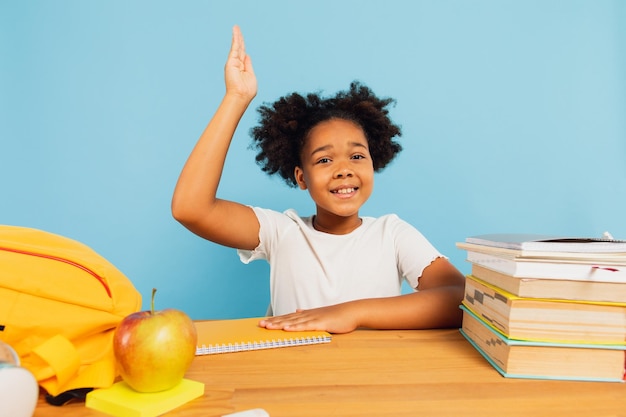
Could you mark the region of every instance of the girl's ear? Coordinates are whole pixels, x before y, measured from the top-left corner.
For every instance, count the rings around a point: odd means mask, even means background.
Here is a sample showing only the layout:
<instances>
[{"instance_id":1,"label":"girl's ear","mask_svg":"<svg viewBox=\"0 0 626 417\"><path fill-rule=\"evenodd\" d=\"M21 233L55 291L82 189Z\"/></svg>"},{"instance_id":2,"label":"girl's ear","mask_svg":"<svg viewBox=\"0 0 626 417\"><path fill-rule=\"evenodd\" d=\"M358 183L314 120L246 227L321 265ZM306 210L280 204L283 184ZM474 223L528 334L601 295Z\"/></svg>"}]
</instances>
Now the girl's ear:
<instances>
[{"instance_id":1,"label":"girl's ear","mask_svg":"<svg viewBox=\"0 0 626 417\"><path fill-rule=\"evenodd\" d=\"M306 190L307 186L304 179L304 173L302 169L300 167L296 166L294 170L294 176L296 181L298 185L301 190Z\"/></svg>"}]
</instances>

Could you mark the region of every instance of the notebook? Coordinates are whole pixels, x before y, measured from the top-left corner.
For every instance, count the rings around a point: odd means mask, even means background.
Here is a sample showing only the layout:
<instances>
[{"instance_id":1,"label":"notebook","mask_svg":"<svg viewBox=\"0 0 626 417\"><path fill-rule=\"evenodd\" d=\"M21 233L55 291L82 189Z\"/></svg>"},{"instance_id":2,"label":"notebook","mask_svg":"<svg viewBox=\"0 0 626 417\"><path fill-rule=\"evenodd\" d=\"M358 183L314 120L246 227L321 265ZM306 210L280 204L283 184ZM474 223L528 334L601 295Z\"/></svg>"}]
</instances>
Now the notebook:
<instances>
[{"instance_id":1,"label":"notebook","mask_svg":"<svg viewBox=\"0 0 626 417\"><path fill-rule=\"evenodd\" d=\"M183 379L180 384L168 390L154 393L141 393L134 390L123 381L118 382L107 388L93 390L86 395L85 407L96 410L117 417L153 417L162 415L204 394L204 383Z\"/></svg>"},{"instance_id":2,"label":"notebook","mask_svg":"<svg viewBox=\"0 0 626 417\"><path fill-rule=\"evenodd\" d=\"M259 326L258 322L263 318L246 318L239 319L208 321L195 321L198 337L196 355L201 355L227 353L254 350L327 343L331 342L331 334L325 331L296 331L270 330Z\"/></svg>"}]
</instances>

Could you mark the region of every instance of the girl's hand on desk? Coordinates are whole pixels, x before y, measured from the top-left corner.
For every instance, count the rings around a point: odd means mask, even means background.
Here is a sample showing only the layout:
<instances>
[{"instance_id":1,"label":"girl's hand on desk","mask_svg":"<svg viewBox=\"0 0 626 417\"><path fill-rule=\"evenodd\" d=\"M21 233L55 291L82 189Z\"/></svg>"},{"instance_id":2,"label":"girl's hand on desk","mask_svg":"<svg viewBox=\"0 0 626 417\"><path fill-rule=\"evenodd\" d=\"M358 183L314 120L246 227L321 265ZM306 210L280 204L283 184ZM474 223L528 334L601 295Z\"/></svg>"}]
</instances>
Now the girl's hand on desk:
<instances>
[{"instance_id":1,"label":"girl's hand on desk","mask_svg":"<svg viewBox=\"0 0 626 417\"><path fill-rule=\"evenodd\" d=\"M327 331L331 333L347 333L353 331L358 327L358 323L349 312L349 303L306 310L298 310L294 313L280 316L270 317L260 321L259 325L268 329L280 329L288 331L299 331L320 330Z\"/></svg>"}]
</instances>

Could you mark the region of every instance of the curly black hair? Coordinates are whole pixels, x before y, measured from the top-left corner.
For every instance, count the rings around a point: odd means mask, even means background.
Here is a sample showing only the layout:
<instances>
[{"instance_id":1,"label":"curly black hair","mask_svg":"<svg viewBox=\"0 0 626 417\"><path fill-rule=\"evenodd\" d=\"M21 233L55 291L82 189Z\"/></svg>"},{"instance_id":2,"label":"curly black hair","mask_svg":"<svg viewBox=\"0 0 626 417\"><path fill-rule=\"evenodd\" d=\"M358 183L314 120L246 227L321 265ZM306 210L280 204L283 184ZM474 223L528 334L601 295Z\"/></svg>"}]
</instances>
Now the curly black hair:
<instances>
[{"instance_id":1,"label":"curly black hair","mask_svg":"<svg viewBox=\"0 0 626 417\"><path fill-rule=\"evenodd\" d=\"M343 119L354 122L362 128L369 145L370 153L372 157L374 170L378 172L388 165L402 148L400 144L392 140L395 136L401 136L401 128L390 120L387 107L391 104L395 104L395 100L390 98L379 98L366 86L354 80L347 91L340 91L333 97L324 98L317 93L311 93L304 97L297 93L287 95L270 104L264 104L257 109L260 116L259 125L251 129L252 146L260 149L255 159L265 173L272 175L278 173L290 187L297 187L294 175L295 166L301 166L301 152L308 134L312 128L321 122L335 118Z\"/></svg>"}]
</instances>

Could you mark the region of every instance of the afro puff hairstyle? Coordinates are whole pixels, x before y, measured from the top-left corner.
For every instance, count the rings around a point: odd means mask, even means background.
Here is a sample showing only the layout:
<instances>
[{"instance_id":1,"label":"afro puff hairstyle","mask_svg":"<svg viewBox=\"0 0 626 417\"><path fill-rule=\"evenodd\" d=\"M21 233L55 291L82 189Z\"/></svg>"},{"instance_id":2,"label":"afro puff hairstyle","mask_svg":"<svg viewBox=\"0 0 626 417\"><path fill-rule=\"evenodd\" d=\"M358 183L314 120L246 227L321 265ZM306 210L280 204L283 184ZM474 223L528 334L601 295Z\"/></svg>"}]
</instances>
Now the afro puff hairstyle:
<instances>
[{"instance_id":1,"label":"afro puff hairstyle","mask_svg":"<svg viewBox=\"0 0 626 417\"><path fill-rule=\"evenodd\" d=\"M260 116L259 125L251 129L252 146L259 150L256 160L264 172L270 175L278 173L291 188L297 186L294 176L295 167L301 165L301 153L310 130L321 122L335 118L351 121L362 127L368 143L374 169L377 173L390 163L402 148L398 143L392 140L396 136L401 136L401 129L390 120L387 107L396 101L389 98L380 99L366 86L354 80L347 91L340 91L333 97L325 98L314 92L304 97L296 92L280 98L272 104L265 104L259 107L258 112Z\"/></svg>"}]
</instances>

